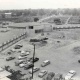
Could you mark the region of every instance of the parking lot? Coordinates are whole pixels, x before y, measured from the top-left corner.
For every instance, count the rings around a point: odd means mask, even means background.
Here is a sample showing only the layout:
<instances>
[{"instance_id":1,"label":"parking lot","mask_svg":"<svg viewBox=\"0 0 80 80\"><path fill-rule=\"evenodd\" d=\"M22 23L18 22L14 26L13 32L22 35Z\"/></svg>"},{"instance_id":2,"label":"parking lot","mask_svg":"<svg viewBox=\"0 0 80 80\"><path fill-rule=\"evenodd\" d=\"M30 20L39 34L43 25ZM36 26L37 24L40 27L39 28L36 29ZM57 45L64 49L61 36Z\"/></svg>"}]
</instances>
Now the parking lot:
<instances>
[{"instance_id":1,"label":"parking lot","mask_svg":"<svg viewBox=\"0 0 80 80\"><path fill-rule=\"evenodd\" d=\"M75 79L78 80L77 78L80 78L79 75L80 77L80 63L79 65L78 61L80 58L79 55L75 55L73 51L73 48L77 46L80 46L80 41L78 40L70 40L72 41L67 40L58 39L54 39L50 37L49 38L47 41L47 44L43 45L40 44L42 43L38 43L36 44L35 57L38 57L39 59L39 61L35 62L35 66L40 68L40 70L47 70L49 72L59 73L63 74L64 78L66 74L71 70L75 70L76 71L76 75L72 78L76 78ZM28 70L24 70L24 68L20 68L19 66L15 66L15 61L17 61L20 54L18 51L19 50L26 50L30 51L30 55L28 55L28 57L32 57L33 56L34 46L30 43L28 38L25 40L23 40L17 43L4 51L0 54L0 67L8 66L9 65L12 69L16 70L20 70L23 72L21 73L26 73L27 75L31 75L27 72L29 72L29 68ZM7 52L15 46L17 44L21 44L24 46L20 49L16 50L16 52L10 55L7 55ZM46 60L50 60L51 62L52 63L44 67L41 67L41 63ZM6 58L10 56L13 56L17 58L15 59L10 61L6 61ZM34 74L34 78L38 78L38 75L40 71L39 71L35 73ZM58 40L61 42L59 43L57 43ZM63 43L65 44L62 44Z\"/></svg>"}]
</instances>

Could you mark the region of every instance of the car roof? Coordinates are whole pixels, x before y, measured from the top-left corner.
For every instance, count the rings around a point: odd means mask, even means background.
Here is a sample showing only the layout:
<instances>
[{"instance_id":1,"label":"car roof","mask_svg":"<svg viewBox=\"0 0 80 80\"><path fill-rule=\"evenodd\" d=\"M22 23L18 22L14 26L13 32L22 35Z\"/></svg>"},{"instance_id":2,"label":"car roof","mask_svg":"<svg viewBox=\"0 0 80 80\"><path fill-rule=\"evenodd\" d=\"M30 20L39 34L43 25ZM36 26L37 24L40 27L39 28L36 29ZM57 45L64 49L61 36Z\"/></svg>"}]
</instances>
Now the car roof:
<instances>
[{"instance_id":1,"label":"car roof","mask_svg":"<svg viewBox=\"0 0 80 80\"><path fill-rule=\"evenodd\" d=\"M24 49L23 51L22 49L21 53L25 53Z\"/></svg>"},{"instance_id":2,"label":"car roof","mask_svg":"<svg viewBox=\"0 0 80 80\"><path fill-rule=\"evenodd\" d=\"M44 61L45 63L49 61L50 60L46 60Z\"/></svg>"},{"instance_id":3,"label":"car roof","mask_svg":"<svg viewBox=\"0 0 80 80\"><path fill-rule=\"evenodd\" d=\"M35 70L37 67L34 67Z\"/></svg>"},{"instance_id":4,"label":"car roof","mask_svg":"<svg viewBox=\"0 0 80 80\"><path fill-rule=\"evenodd\" d=\"M44 72L48 70L46 70L41 70L41 72Z\"/></svg>"},{"instance_id":5,"label":"car roof","mask_svg":"<svg viewBox=\"0 0 80 80\"><path fill-rule=\"evenodd\" d=\"M72 73L75 72L77 72L73 70L68 71Z\"/></svg>"}]
</instances>

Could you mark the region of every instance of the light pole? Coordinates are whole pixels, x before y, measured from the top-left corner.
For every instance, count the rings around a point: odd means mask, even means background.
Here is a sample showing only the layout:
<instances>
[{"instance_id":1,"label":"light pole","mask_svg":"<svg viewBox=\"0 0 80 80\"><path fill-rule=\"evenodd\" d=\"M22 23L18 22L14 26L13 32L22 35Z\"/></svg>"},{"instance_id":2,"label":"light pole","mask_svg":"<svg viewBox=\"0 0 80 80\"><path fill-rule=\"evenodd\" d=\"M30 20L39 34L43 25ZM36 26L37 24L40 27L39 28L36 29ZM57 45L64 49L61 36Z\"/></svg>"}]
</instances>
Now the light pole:
<instances>
[{"instance_id":1,"label":"light pole","mask_svg":"<svg viewBox=\"0 0 80 80\"><path fill-rule=\"evenodd\" d=\"M35 44L34 43L32 44L34 47L33 58L33 62L32 73L32 80L33 78L33 73L34 63L35 51Z\"/></svg>"}]
</instances>

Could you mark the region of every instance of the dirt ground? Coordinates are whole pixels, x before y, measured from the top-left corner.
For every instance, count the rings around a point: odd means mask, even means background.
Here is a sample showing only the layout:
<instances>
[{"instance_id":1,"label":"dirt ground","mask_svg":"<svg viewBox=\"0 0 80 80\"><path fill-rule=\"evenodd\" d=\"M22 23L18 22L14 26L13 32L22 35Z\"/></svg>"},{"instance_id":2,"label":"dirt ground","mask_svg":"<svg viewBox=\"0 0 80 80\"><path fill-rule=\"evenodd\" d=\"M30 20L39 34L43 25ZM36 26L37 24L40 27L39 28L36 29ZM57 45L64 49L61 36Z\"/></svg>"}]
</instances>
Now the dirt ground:
<instances>
[{"instance_id":1,"label":"dirt ground","mask_svg":"<svg viewBox=\"0 0 80 80\"><path fill-rule=\"evenodd\" d=\"M16 29L18 30L14 29L11 29L7 32L0 32L0 44L14 38L17 36L18 36L25 32L25 30ZM2 30L1 27L0 30Z\"/></svg>"},{"instance_id":2,"label":"dirt ground","mask_svg":"<svg viewBox=\"0 0 80 80\"><path fill-rule=\"evenodd\" d=\"M61 31L57 31L51 32L48 36L45 32L45 34L49 39L47 40L47 44L43 45L41 43L37 43L36 46L36 51L35 56L38 57L39 57L39 61L35 63L36 68L37 67L40 67L40 70L48 70L48 72L52 72L50 71L57 73L62 73L64 77L65 77L65 76L69 71L70 70L74 70L76 71L76 75L73 78L77 80L79 80L80 78L80 63L78 63L78 61L80 58L80 54L74 54L74 48L78 46L80 46L80 42L79 38L80 32L79 32L80 30L69 30L71 31L65 30L59 30ZM11 55L16 57L16 59L11 61L6 61L5 59L10 55L6 55L7 51L8 51L14 47L14 45L12 46L4 51L3 51L1 55L0 53L0 67L4 67L4 65L8 65L11 66L12 69L17 70L21 70L22 72L27 74L28 75L29 75L28 71L30 70L24 70L24 69L17 66L15 66L14 62L19 58L17 57L21 54L17 52L16 52L13 54ZM32 57L33 53L33 45L31 45L29 41L30 38L31 37L27 38L15 44L15 45L18 44L23 44L23 48L19 49L22 50L30 50L31 52L29 56L27 57ZM50 60L51 62L51 64L47 66L42 68L41 65L41 63L45 60ZM37 71L39 72L34 73L34 78L38 78L38 73L41 71ZM77 53L76 51L75 53Z\"/></svg>"}]
</instances>

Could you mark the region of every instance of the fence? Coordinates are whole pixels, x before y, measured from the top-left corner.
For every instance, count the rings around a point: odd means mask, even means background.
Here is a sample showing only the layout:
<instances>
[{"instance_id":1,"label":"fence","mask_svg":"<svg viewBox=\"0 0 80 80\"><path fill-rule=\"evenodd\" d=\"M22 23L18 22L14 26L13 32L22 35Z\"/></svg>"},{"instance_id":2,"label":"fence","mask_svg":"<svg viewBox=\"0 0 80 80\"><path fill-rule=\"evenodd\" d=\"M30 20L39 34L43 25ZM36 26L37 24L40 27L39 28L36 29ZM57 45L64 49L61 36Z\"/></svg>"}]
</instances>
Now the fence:
<instances>
[{"instance_id":1,"label":"fence","mask_svg":"<svg viewBox=\"0 0 80 80\"><path fill-rule=\"evenodd\" d=\"M24 33L20 34L22 35L16 36L16 37L5 42L0 45L0 52L9 47L21 40L26 38L27 37L27 33L26 32Z\"/></svg>"}]
</instances>

